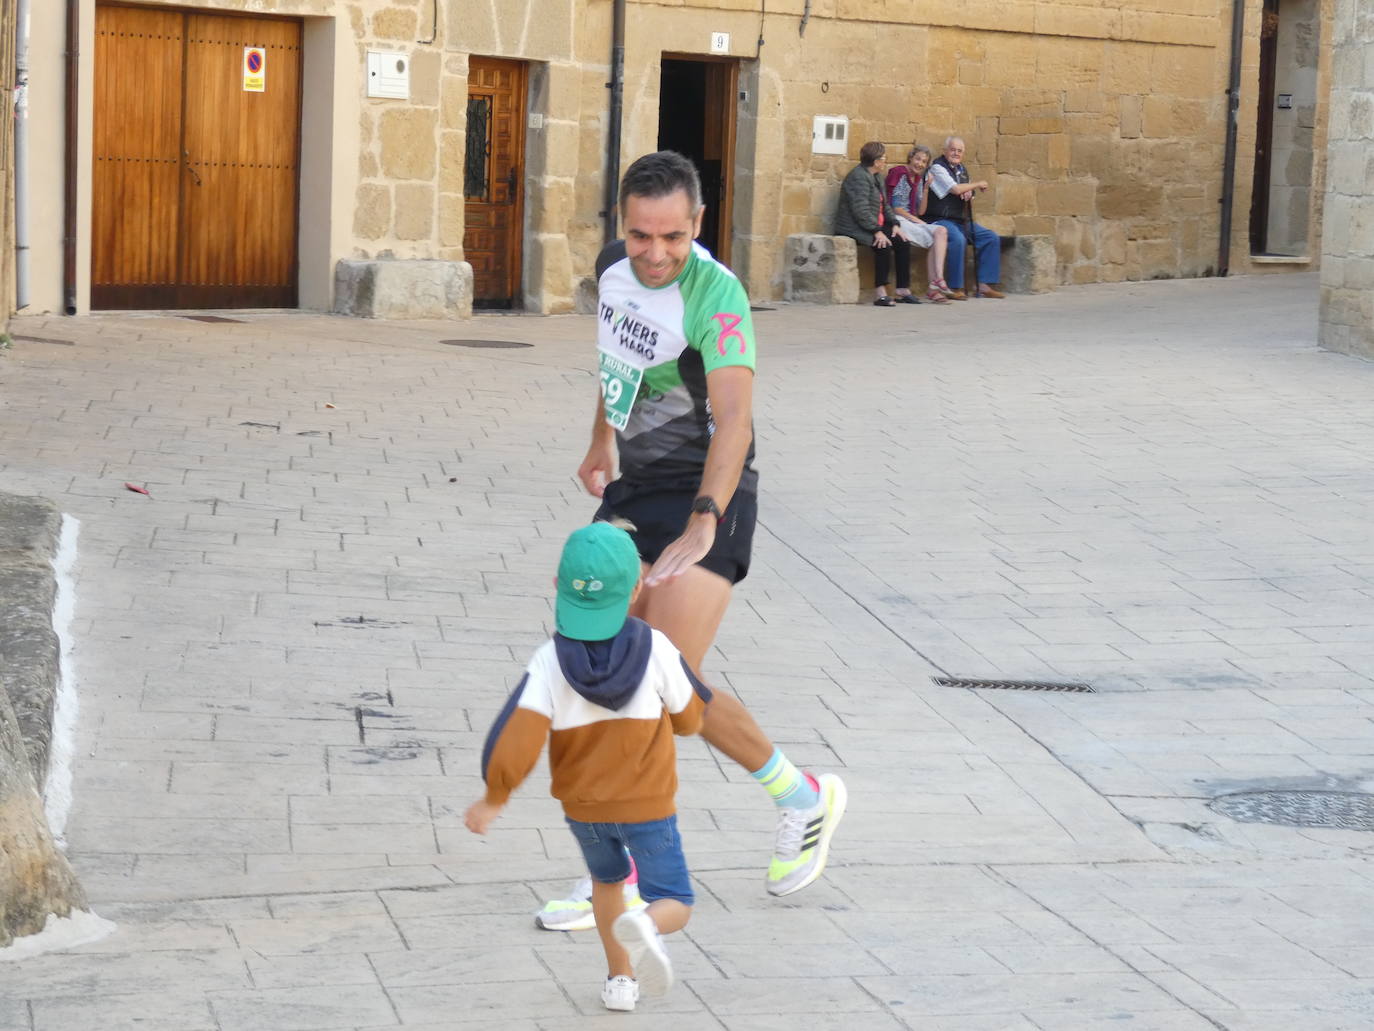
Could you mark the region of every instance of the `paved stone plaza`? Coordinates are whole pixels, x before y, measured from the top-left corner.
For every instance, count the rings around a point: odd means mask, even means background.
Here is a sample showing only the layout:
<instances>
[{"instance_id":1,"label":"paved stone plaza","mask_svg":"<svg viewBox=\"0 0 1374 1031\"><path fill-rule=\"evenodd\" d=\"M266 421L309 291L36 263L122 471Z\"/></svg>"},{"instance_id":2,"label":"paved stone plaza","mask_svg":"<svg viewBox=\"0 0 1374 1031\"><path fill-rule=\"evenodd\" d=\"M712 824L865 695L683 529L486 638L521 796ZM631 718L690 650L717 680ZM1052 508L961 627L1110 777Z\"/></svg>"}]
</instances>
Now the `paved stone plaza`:
<instances>
[{"instance_id":1,"label":"paved stone plaza","mask_svg":"<svg viewBox=\"0 0 1374 1031\"><path fill-rule=\"evenodd\" d=\"M593 510L574 479L592 413L592 319L488 317L462 323L381 323L308 315L243 315L239 323L145 316L15 320L16 346L0 355L0 491L48 496L80 521L75 656L81 703L69 852L97 911L120 928L102 943L0 966L0 1028L28 1031L291 1031L611 1028L983 1031L1367 1031L1374 1018L1374 833L1232 822L1207 807L1215 796L1261 787L1374 792L1374 363L1317 350L1315 276L1108 285L939 308L787 307L760 313L759 440L762 498L754 571L739 592L705 672L740 695L796 761L845 775L851 804L823 881L782 901L762 891L774 815L761 789L694 739L682 743L681 821L701 900L693 924L669 943L683 983L631 1017L602 1011L597 937L536 931L530 913L580 873L576 850L539 772L485 840L463 830L486 727L550 623L549 581L562 537ZM1090 681L1094 694L955 689L931 683L941 675ZM513 349L453 347L455 337L529 342Z\"/></svg>"}]
</instances>

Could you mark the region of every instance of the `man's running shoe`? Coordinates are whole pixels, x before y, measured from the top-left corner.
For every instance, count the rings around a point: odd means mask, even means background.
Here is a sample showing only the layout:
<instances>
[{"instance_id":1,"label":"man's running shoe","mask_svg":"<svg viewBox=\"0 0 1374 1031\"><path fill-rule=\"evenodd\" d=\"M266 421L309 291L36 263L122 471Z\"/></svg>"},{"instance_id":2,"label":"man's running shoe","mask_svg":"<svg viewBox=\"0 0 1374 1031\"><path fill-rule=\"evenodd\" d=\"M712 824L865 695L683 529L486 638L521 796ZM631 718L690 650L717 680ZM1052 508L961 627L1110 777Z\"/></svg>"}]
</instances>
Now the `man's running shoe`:
<instances>
[{"instance_id":1,"label":"man's running shoe","mask_svg":"<svg viewBox=\"0 0 1374 1031\"><path fill-rule=\"evenodd\" d=\"M639 988L636 980L623 975L607 978L603 986L601 996L606 1010L629 1012L634 1011L639 995Z\"/></svg>"},{"instance_id":2,"label":"man's running shoe","mask_svg":"<svg viewBox=\"0 0 1374 1031\"><path fill-rule=\"evenodd\" d=\"M554 931L577 931L595 929L596 923L591 901L591 879L583 876L572 888L566 897L548 901L535 915L536 926L542 929ZM628 910L636 911L644 908L646 904L639 894L637 873L632 860L630 877L625 881L623 888L625 903Z\"/></svg>"},{"instance_id":3,"label":"man's running shoe","mask_svg":"<svg viewBox=\"0 0 1374 1031\"><path fill-rule=\"evenodd\" d=\"M657 929L651 917L645 912L624 912L613 925L613 936L628 952L640 989L649 996L662 996L672 987L674 980L672 965Z\"/></svg>"},{"instance_id":4,"label":"man's running shoe","mask_svg":"<svg viewBox=\"0 0 1374 1031\"><path fill-rule=\"evenodd\" d=\"M815 807L808 809L785 808L780 811L775 850L766 878L767 891L774 896L784 896L804 888L820 877L826 864L831 838L845 811L847 792L842 780L834 774L823 774L816 780L821 799Z\"/></svg>"}]
</instances>

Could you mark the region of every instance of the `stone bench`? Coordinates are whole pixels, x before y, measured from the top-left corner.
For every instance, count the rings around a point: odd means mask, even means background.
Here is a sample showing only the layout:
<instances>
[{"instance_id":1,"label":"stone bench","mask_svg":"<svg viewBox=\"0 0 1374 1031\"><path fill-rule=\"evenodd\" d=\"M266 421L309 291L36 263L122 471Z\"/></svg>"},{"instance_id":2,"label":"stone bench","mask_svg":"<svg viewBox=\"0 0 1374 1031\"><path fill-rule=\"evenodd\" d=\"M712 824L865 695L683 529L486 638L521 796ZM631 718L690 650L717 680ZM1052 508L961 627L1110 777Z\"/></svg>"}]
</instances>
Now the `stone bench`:
<instances>
[{"instance_id":1,"label":"stone bench","mask_svg":"<svg viewBox=\"0 0 1374 1031\"><path fill-rule=\"evenodd\" d=\"M790 301L829 304L855 303L862 299L867 300L873 279L873 249L859 246L849 237L820 234L791 234L786 241L784 297ZM1053 238L1047 235L1000 236L1002 256L1002 287L1009 293L1027 294L1049 292L1056 288L1056 253ZM912 292L923 295L928 288L924 248L915 248L912 263Z\"/></svg>"},{"instance_id":2,"label":"stone bench","mask_svg":"<svg viewBox=\"0 0 1374 1031\"><path fill-rule=\"evenodd\" d=\"M343 259L336 264L334 313L356 317L390 319L465 319L471 317L473 300L473 271L467 262L409 259L381 259L355 260Z\"/></svg>"}]
</instances>

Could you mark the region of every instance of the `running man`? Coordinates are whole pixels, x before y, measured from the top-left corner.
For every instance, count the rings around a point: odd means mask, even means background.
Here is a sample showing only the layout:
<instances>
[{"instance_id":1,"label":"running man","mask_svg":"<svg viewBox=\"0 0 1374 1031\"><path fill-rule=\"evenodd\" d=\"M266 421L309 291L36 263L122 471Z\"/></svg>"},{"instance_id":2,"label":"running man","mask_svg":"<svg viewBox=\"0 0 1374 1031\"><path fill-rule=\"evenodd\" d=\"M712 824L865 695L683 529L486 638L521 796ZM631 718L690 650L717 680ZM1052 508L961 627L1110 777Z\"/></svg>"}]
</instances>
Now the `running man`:
<instances>
[{"instance_id":1,"label":"running man","mask_svg":"<svg viewBox=\"0 0 1374 1031\"><path fill-rule=\"evenodd\" d=\"M589 449L577 472L581 483L601 504L594 518L628 520L645 570L644 588L630 613L667 634L697 675L729 605L733 586L748 574L756 510L752 410L755 340L748 298L734 274L696 243L704 210L698 176L690 160L675 152L661 151L636 159L622 178L619 201L625 239L606 248L597 261L600 380ZM832 835L844 812L847 791L838 775L802 773L766 737L745 707L730 693L716 689L706 709L702 737L754 775L780 808L775 851L766 876L767 891L780 897L802 889L822 875ZM589 909L575 896L548 903L536 921L548 929L590 928Z\"/></svg>"}]
</instances>

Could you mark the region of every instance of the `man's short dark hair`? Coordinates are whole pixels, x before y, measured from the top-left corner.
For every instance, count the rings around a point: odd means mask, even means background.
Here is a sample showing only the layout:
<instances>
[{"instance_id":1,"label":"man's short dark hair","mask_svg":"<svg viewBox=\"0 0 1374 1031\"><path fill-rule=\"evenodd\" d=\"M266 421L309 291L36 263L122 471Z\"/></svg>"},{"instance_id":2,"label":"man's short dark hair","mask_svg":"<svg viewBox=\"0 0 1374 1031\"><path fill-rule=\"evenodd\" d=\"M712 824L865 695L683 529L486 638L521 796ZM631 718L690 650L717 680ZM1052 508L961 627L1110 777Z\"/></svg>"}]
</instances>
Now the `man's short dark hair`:
<instances>
[{"instance_id":1,"label":"man's short dark hair","mask_svg":"<svg viewBox=\"0 0 1374 1031\"><path fill-rule=\"evenodd\" d=\"M886 148L883 143L876 141L869 141L862 145L859 155L861 164L865 167L871 167L877 160L885 155Z\"/></svg>"},{"instance_id":2,"label":"man's short dark hair","mask_svg":"<svg viewBox=\"0 0 1374 1031\"><path fill-rule=\"evenodd\" d=\"M641 156L628 167L621 181L619 203L623 211L629 197L656 198L669 196L679 190L686 192L693 217L702 205L702 192L698 172L690 159L675 151L665 150Z\"/></svg>"}]
</instances>

